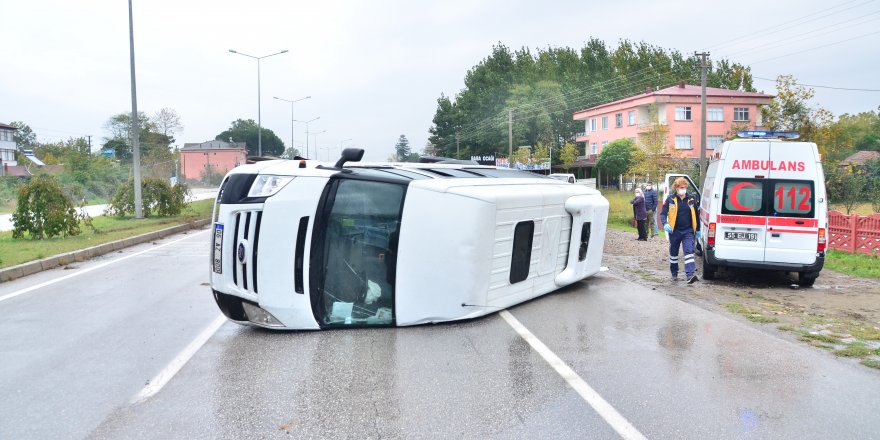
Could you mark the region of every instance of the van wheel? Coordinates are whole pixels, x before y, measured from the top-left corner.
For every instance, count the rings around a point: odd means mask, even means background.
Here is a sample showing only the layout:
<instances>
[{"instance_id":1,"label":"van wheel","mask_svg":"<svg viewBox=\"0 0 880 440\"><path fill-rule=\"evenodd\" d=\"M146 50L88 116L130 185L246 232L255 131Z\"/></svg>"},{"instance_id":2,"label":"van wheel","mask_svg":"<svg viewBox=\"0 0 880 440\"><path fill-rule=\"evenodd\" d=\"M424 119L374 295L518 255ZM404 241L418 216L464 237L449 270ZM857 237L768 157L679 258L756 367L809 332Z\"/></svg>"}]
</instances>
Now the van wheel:
<instances>
[{"instance_id":1,"label":"van wheel","mask_svg":"<svg viewBox=\"0 0 880 440\"><path fill-rule=\"evenodd\" d=\"M703 278L706 280L712 280L716 278L717 266L707 263L704 257L703 262Z\"/></svg>"},{"instance_id":2,"label":"van wheel","mask_svg":"<svg viewBox=\"0 0 880 440\"><path fill-rule=\"evenodd\" d=\"M798 276L798 282L799 286L804 287L811 287L819 276L819 272L800 272Z\"/></svg>"}]
</instances>

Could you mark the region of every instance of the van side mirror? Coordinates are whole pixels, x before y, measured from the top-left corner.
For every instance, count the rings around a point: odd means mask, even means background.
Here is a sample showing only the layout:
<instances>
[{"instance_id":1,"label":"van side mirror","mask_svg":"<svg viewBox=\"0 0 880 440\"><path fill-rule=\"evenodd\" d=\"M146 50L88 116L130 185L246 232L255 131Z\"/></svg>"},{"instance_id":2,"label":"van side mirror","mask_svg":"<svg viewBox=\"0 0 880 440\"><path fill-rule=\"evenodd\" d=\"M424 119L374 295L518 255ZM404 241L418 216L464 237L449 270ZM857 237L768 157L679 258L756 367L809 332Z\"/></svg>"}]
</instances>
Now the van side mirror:
<instances>
[{"instance_id":1,"label":"van side mirror","mask_svg":"<svg viewBox=\"0 0 880 440\"><path fill-rule=\"evenodd\" d=\"M363 149L351 148L347 148L342 151L341 156L334 166L334 168L338 168L341 169L345 163L349 161L356 162L360 161L363 156L365 151Z\"/></svg>"}]
</instances>

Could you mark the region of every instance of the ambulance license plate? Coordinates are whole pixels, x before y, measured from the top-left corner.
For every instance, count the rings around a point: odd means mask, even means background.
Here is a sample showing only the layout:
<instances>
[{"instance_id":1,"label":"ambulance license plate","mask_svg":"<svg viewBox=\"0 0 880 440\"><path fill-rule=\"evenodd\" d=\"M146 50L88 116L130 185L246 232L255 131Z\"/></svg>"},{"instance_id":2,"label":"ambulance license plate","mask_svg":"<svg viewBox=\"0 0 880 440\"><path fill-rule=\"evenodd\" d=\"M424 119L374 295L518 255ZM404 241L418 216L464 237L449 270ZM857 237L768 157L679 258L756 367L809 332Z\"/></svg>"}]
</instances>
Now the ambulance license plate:
<instances>
[{"instance_id":1,"label":"ambulance license plate","mask_svg":"<svg viewBox=\"0 0 880 440\"><path fill-rule=\"evenodd\" d=\"M733 232L725 232L725 240L748 241L757 241L757 233Z\"/></svg>"},{"instance_id":2,"label":"ambulance license plate","mask_svg":"<svg viewBox=\"0 0 880 440\"><path fill-rule=\"evenodd\" d=\"M223 236L224 224L215 224L214 238L213 247L213 270L215 273L222 274L222 252Z\"/></svg>"}]
</instances>

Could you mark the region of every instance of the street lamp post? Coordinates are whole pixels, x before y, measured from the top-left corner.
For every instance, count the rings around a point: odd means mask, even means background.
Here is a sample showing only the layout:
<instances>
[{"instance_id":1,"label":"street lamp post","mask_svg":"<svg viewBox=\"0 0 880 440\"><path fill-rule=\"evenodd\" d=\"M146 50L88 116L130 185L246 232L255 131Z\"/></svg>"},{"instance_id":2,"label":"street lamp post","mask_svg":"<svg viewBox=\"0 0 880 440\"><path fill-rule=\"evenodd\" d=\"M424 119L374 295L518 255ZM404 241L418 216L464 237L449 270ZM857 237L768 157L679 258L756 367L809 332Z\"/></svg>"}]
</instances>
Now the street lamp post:
<instances>
[{"instance_id":1,"label":"street lamp post","mask_svg":"<svg viewBox=\"0 0 880 440\"><path fill-rule=\"evenodd\" d=\"M319 158L318 150L319 150L317 142L317 135L319 134L326 133L326 130L322 130L322 131L311 133L315 138L315 149L316 155L315 155L317 160L321 160ZM307 137L309 133L310 132L307 132Z\"/></svg>"},{"instance_id":2,"label":"street lamp post","mask_svg":"<svg viewBox=\"0 0 880 440\"><path fill-rule=\"evenodd\" d=\"M348 138L341 141L340 142L340 155L343 147L343 143L347 141L351 141L352 139L353 138ZM328 154L328 162L329 160L329 152Z\"/></svg>"},{"instance_id":3,"label":"street lamp post","mask_svg":"<svg viewBox=\"0 0 880 440\"><path fill-rule=\"evenodd\" d=\"M306 121L298 120L294 120L292 121L297 122L304 123L306 126L306 148L305 157L308 157L309 147L309 123L313 122L320 119L320 117L316 117L316 118Z\"/></svg>"},{"instance_id":4,"label":"street lamp post","mask_svg":"<svg viewBox=\"0 0 880 440\"><path fill-rule=\"evenodd\" d=\"M293 118L293 104L296 102L311 98L311 96L306 96L306 97L294 100L290 100L278 97L273 97L274 99L291 103L291 140L290 147L293 148L294 142L294 124L295 120Z\"/></svg>"},{"instance_id":5,"label":"street lamp post","mask_svg":"<svg viewBox=\"0 0 880 440\"><path fill-rule=\"evenodd\" d=\"M239 52L229 48L229 52L249 57L257 60L258 74L258 156L262 156L261 131L262 131L261 124L261 109L260 76L260 61L261 59L288 52L286 49L279 52L263 56L255 56Z\"/></svg>"}]
</instances>

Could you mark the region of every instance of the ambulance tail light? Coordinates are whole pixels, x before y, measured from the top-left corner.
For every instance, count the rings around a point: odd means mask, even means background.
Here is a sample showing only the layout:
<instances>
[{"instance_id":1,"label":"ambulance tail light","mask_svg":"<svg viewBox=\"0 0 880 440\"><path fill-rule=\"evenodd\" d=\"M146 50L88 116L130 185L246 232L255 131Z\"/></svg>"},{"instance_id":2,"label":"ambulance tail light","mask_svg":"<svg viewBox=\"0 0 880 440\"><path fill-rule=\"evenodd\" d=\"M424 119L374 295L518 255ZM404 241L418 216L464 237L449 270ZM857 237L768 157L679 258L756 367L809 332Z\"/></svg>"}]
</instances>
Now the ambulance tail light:
<instances>
[{"instance_id":1,"label":"ambulance tail light","mask_svg":"<svg viewBox=\"0 0 880 440\"><path fill-rule=\"evenodd\" d=\"M708 227L707 240L707 244L710 245L715 245L716 237L716 223L709 223Z\"/></svg>"},{"instance_id":2,"label":"ambulance tail light","mask_svg":"<svg viewBox=\"0 0 880 440\"><path fill-rule=\"evenodd\" d=\"M826 249L826 229L824 228L819 228L818 233L817 252L824 252Z\"/></svg>"}]
</instances>

